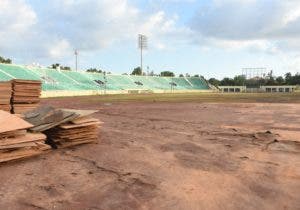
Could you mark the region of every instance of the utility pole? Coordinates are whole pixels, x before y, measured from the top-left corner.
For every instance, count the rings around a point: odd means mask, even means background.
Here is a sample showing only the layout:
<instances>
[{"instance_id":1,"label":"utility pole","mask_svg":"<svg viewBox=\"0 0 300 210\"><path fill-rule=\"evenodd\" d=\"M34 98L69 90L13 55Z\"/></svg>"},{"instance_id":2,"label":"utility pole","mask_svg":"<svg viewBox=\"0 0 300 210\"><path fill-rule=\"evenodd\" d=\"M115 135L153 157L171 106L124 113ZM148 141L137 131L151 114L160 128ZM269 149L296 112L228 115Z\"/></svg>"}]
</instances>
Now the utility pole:
<instances>
[{"instance_id":1,"label":"utility pole","mask_svg":"<svg viewBox=\"0 0 300 210\"><path fill-rule=\"evenodd\" d=\"M143 75L143 47L141 47L140 50L140 65L141 71L141 75Z\"/></svg>"},{"instance_id":2,"label":"utility pole","mask_svg":"<svg viewBox=\"0 0 300 210\"><path fill-rule=\"evenodd\" d=\"M74 52L75 56L75 69L77 73L78 67L78 52L76 48Z\"/></svg>"},{"instance_id":3,"label":"utility pole","mask_svg":"<svg viewBox=\"0 0 300 210\"><path fill-rule=\"evenodd\" d=\"M106 71L103 72L104 76L104 95L106 95L107 84Z\"/></svg>"},{"instance_id":4,"label":"utility pole","mask_svg":"<svg viewBox=\"0 0 300 210\"><path fill-rule=\"evenodd\" d=\"M141 75L143 75L143 49L147 49L147 37L145 35L139 34L138 37L138 47L140 50L140 61Z\"/></svg>"},{"instance_id":5,"label":"utility pole","mask_svg":"<svg viewBox=\"0 0 300 210\"><path fill-rule=\"evenodd\" d=\"M149 66L147 66L147 76L149 76Z\"/></svg>"}]
</instances>

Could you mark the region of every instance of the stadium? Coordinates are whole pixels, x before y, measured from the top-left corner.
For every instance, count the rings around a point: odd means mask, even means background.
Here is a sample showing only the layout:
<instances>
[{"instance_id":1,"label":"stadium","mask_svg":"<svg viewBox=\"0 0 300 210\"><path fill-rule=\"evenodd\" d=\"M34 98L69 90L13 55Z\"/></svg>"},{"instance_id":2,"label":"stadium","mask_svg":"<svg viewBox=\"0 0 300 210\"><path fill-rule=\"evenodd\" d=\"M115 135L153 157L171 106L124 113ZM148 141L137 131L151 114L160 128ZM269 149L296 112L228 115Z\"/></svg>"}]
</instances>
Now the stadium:
<instances>
[{"instance_id":1,"label":"stadium","mask_svg":"<svg viewBox=\"0 0 300 210\"><path fill-rule=\"evenodd\" d=\"M146 76L124 75L118 75L98 73L80 72L63 70L59 70L47 68L37 68L13 65L5 64L0 64L0 81L6 81L14 79L40 80L43 82L42 87L43 91L42 96L47 97L91 95L110 94L137 93L156 93L179 92L201 92L210 91L211 89L207 81L199 77L191 77L187 78L183 77L162 77Z\"/></svg>"},{"instance_id":2,"label":"stadium","mask_svg":"<svg viewBox=\"0 0 300 210\"><path fill-rule=\"evenodd\" d=\"M248 210L299 209L300 203L300 59L298 47L299 39L300 4L296 1L204 1L135 1L125 0L93 1L89 0L61 1L1 0L0 8L0 209L19 210L177 210ZM147 46L148 36L152 45Z\"/></svg>"},{"instance_id":3,"label":"stadium","mask_svg":"<svg viewBox=\"0 0 300 210\"><path fill-rule=\"evenodd\" d=\"M180 209L196 209L217 208L209 199L218 199L222 204L236 202L232 207L250 209L263 205L266 209L288 206L293 208L298 206L299 153L300 147L299 142L300 134L297 125L300 114L299 106L300 96L298 92L288 93L226 93L217 91L201 77L159 77L89 73L42 68L36 68L14 65L0 64L0 81L41 81L42 89L40 107L50 107L84 110L92 110L92 117L103 122L95 143L58 149L35 157L0 166L1 173L3 193L11 192L3 196L0 207L11 207L31 209L42 208L52 208L54 204L59 209L83 209L94 205L106 209L140 209L144 207L158 209L174 209L174 204ZM19 193L21 189L31 190L25 195ZM207 199L200 201L194 198L201 196ZM18 170L18 176L11 176ZM47 122L53 118L49 114ZM7 118L2 119L0 110L0 122ZM15 200L22 198L23 202ZM272 199L276 194L277 200Z\"/></svg>"}]
</instances>

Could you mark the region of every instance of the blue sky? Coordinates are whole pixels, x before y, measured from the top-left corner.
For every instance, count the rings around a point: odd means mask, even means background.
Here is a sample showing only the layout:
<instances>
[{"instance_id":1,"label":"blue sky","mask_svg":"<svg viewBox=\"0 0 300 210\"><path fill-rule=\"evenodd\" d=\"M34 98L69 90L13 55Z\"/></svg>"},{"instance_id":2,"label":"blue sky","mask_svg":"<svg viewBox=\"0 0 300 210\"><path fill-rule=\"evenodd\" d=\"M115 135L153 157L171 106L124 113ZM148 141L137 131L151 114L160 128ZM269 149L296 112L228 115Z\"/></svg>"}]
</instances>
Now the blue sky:
<instances>
[{"instance_id":1,"label":"blue sky","mask_svg":"<svg viewBox=\"0 0 300 210\"><path fill-rule=\"evenodd\" d=\"M75 64L73 49L79 49L79 68L83 70L92 67L100 68L115 73L130 73L134 67L139 66L139 52L137 48L137 33L147 34L149 41L149 47L144 56L144 65L156 73L165 70L174 71L177 75L181 73L200 74L207 78L214 77L219 78L241 74L242 68L251 67L263 67L273 70L276 76L289 72L300 72L300 1L295 0L173 0L58 0L1 0L0 9L0 55L12 58L15 63L30 65L34 63L44 66L57 62L74 68Z\"/></svg>"}]
</instances>

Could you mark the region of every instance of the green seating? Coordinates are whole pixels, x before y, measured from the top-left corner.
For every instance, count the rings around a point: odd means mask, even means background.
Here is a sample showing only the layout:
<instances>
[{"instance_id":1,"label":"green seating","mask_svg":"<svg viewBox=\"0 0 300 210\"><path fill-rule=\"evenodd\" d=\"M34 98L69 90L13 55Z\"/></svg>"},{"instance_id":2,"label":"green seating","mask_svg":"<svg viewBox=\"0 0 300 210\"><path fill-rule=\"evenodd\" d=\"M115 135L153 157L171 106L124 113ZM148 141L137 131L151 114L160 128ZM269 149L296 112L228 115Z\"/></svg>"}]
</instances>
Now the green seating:
<instances>
[{"instance_id":1,"label":"green seating","mask_svg":"<svg viewBox=\"0 0 300 210\"><path fill-rule=\"evenodd\" d=\"M67 90L77 91L84 90L104 90L105 88L108 90L169 90L172 88L175 90L204 90L209 89L208 83L202 77L190 77L186 78L182 77L169 77L147 76L123 75L105 74L101 73L79 72L60 70L45 68L22 66L7 64L0 64L0 81L7 81L15 78L17 79L40 80L42 81L42 87L44 91Z\"/></svg>"},{"instance_id":2,"label":"green seating","mask_svg":"<svg viewBox=\"0 0 300 210\"><path fill-rule=\"evenodd\" d=\"M183 77L179 77L177 78L173 78L173 82L176 83L178 88L183 89L193 89L193 86Z\"/></svg>"},{"instance_id":3,"label":"green seating","mask_svg":"<svg viewBox=\"0 0 300 210\"><path fill-rule=\"evenodd\" d=\"M200 77L191 77L187 78L191 83L193 85L193 89L209 89L209 87L206 81L204 80Z\"/></svg>"},{"instance_id":4,"label":"green seating","mask_svg":"<svg viewBox=\"0 0 300 210\"><path fill-rule=\"evenodd\" d=\"M0 69L0 81L7 81L12 79L14 79L1 71L1 67Z\"/></svg>"},{"instance_id":5,"label":"green seating","mask_svg":"<svg viewBox=\"0 0 300 210\"><path fill-rule=\"evenodd\" d=\"M0 64L0 70L4 71L5 72L9 75L13 76L15 78L22 79L35 80L39 80L40 78L36 75L26 69L26 68L15 65L12 65Z\"/></svg>"}]
</instances>

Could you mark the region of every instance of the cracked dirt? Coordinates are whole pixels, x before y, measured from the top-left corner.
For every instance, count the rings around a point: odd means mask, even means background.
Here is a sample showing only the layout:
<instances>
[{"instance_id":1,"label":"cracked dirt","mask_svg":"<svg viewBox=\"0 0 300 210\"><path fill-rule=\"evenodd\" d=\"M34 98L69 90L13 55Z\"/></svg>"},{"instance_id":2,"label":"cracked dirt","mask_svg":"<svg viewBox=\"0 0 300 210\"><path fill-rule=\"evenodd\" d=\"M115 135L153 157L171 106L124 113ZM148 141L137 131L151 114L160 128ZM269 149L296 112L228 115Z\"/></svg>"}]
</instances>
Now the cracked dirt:
<instances>
[{"instance_id":1,"label":"cracked dirt","mask_svg":"<svg viewBox=\"0 0 300 210\"><path fill-rule=\"evenodd\" d=\"M300 209L300 104L273 104L259 103L239 104L187 103L145 102L101 103L94 101L88 104L75 97L58 100L52 99L43 100L43 104L50 104L58 107L90 109L100 110L93 116L105 122L99 134L99 143L52 151L39 157L17 162L0 165L0 209L158 209Z\"/></svg>"}]
</instances>

